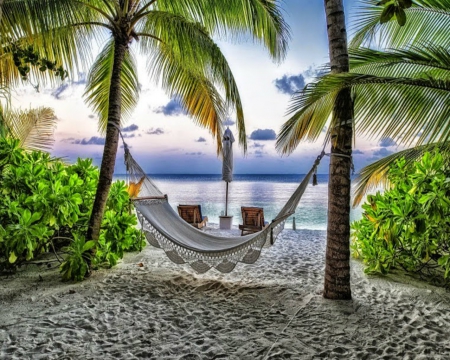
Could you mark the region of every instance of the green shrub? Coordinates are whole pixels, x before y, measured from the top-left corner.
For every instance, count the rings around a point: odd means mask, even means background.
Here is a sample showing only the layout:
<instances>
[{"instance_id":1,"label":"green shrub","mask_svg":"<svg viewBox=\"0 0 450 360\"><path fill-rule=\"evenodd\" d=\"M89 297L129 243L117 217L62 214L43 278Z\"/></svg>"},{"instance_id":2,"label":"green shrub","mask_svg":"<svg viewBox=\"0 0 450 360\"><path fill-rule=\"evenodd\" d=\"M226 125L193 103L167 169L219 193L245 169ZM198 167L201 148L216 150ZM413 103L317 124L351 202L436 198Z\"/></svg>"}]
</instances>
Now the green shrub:
<instances>
[{"instance_id":1,"label":"green shrub","mask_svg":"<svg viewBox=\"0 0 450 360\"><path fill-rule=\"evenodd\" d=\"M62 274L62 278L64 281L73 280L79 281L83 280L89 271L89 265L91 262L92 254L91 249L93 249L96 245L95 241L88 241L86 242L84 237L75 235L74 239L71 243L66 249L68 253L63 263L61 264L60 269Z\"/></svg>"},{"instance_id":2,"label":"green shrub","mask_svg":"<svg viewBox=\"0 0 450 360\"><path fill-rule=\"evenodd\" d=\"M436 276L441 279L449 279L450 269L449 253L450 249L450 170L442 155L438 153L426 153L421 160L408 167L404 159L399 161L390 169L389 177L391 188L382 193L378 192L374 195L368 195L366 203L361 207L364 211L362 219L352 224L352 252L355 257L360 257L366 265L365 272L370 273L380 273L384 274L395 268L401 268L409 272L414 272L429 276Z\"/></svg>"},{"instance_id":3,"label":"green shrub","mask_svg":"<svg viewBox=\"0 0 450 360\"><path fill-rule=\"evenodd\" d=\"M108 198L107 205L107 209L105 212L96 255L96 263L108 266L114 266L118 260L122 258L125 251L132 251L139 250L145 245L145 241L141 239L140 232L136 227L137 223L137 219L135 215L129 214L131 204L126 185L124 181L117 181L112 184Z\"/></svg>"},{"instance_id":4,"label":"green shrub","mask_svg":"<svg viewBox=\"0 0 450 360\"><path fill-rule=\"evenodd\" d=\"M113 182L107 203L107 207L98 243L87 242L89 249L81 251L85 245L83 236L86 232L98 181L99 172L90 159L78 159L74 165L67 165L59 160L53 159L46 153L36 151L26 152L18 147L18 140L0 138L0 192L3 200L0 204L0 269L14 270L18 266L49 250L51 245L57 250L67 246L69 254L61 268L64 279L80 280L86 275L85 264L95 263L113 266L123 255L124 251L131 251L142 248L143 242L136 227L137 219L131 212L131 204L124 181Z\"/></svg>"}]
</instances>

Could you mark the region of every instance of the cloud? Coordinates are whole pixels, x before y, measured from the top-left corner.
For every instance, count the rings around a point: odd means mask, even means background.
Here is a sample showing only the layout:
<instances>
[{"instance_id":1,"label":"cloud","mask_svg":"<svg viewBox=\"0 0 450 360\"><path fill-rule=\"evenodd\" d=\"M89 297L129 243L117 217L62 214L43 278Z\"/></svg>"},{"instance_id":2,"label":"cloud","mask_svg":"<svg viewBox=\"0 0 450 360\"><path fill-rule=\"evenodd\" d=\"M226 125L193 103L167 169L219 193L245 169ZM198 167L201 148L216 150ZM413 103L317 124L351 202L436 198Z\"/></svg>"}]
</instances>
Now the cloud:
<instances>
[{"instance_id":1,"label":"cloud","mask_svg":"<svg viewBox=\"0 0 450 360\"><path fill-rule=\"evenodd\" d=\"M91 115L93 114L89 115L88 114L88 118L93 119L95 118L95 115Z\"/></svg>"},{"instance_id":2,"label":"cloud","mask_svg":"<svg viewBox=\"0 0 450 360\"><path fill-rule=\"evenodd\" d=\"M257 157L263 157L266 153L267 155L267 152L259 151L261 150L257 150L254 152L256 158Z\"/></svg>"},{"instance_id":3,"label":"cloud","mask_svg":"<svg viewBox=\"0 0 450 360\"><path fill-rule=\"evenodd\" d=\"M302 73L305 78L314 78L322 76L327 73L328 73L328 70L323 68L324 67L318 68L313 68L311 65L309 68Z\"/></svg>"},{"instance_id":4,"label":"cloud","mask_svg":"<svg viewBox=\"0 0 450 360\"><path fill-rule=\"evenodd\" d=\"M105 138L99 137L94 136L89 139L86 139L84 138L80 140L81 139L70 139L72 140L71 142L72 144L87 145L104 145L105 143Z\"/></svg>"},{"instance_id":5,"label":"cloud","mask_svg":"<svg viewBox=\"0 0 450 360\"><path fill-rule=\"evenodd\" d=\"M155 128L151 128L145 132L147 133L145 134L154 135L161 135L165 133L165 132L162 128L158 128L154 129Z\"/></svg>"},{"instance_id":6,"label":"cloud","mask_svg":"<svg viewBox=\"0 0 450 360\"><path fill-rule=\"evenodd\" d=\"M51 93L51 97L52 95L55 99L59 100L61 99L61 95L68 89L69 85L70 84L64 83L63 83Z\"/></svg>"},{"instance_id":7,"label":"cloud","mask_svg":"<svg viewBox=\"0 0 450 360\"><path fill-rule=\"evenodd\" d=\"M389 155L393 153L393 151L390 151L385 148L381 148L381 149L374 151L372 155L377 156L384 157Z\"/></svg>"},{"instance_id":8,"label":"cloud","mask_svg":"<svg viewBox=\"0 0 450 360\"><path fill-rule=\"evenodd\" d=\"M201 152L188 152L186 153L185 154L185 155L192 156L198 156L205 155Z\"/></svg>"},{"instance_id":9,"label":"cloud","mask_svg":"<svg viewBox=\"0 0 450 360\"><path fill-rule=\"evenodd\" d=\"M274 80L275 86L281 93L286 94L292 95L294 93L304 88L305 84L305 79L303 75L299 74L300 75L295 75L289 76L285 75L281 78L276 79Z\"/></svg>"},{"instance_id":10,"label":"cloud","mask_svg":"<svg viewBox=\"0 0 450 360\"><path fill-rule=\"evenodd\" d=\"M132 132L138 130L139 128L136 124L132 124L127 127L122 128L121 132Z\"/></svg>"},{"instance_id":11,"label":"cloud","mask_svg":"<svg viewBox=\"0 0 450 360\"><path fill-rule=\"evenodd\" d=\"M225 122L224 120L223 124L226 126L232 126L236 123L230 119L232 118L227 118Z\"/></svg>"},{"instance_id":12,"label":"cloud","mask_svg":"<svg viewBox=\"0 0 450 360\"><path fill-rule=\"evenodd\" d=\"M388 150L384 147L377 150L372 153L372 157L367 159L367 160L372 161L378 160L389 155L393 153L393 151Z\"/></svg>"},{"instance_id":13,"label":"cloud","mask_svg":"<svg viewBox=\"0 0 450 360\"><path fill-rule=\"evenodd\" d=\"M298 91L303 89L307 83L315 78L323 75L329 71L323 68L314 68L311 66L306 70L297 75L283 75L283 77L274 80L275 86L281 93L291 95Z\"/></svg>"},{"instance_id":14,"label":"cloud","mask_svg":"<svg viewBox=\"0 0 450 360\"><path fill-rule=\"evenodd\" d=\"M355 150L352 150L352 155L361 155L365 153L357 149L353 149Z\"/></svg>"},{"instance_id":15,"label":"cloud","mask_svg":"<svg viewBox=\"0 0 450 360\"><path fill-rule=\"evenodd\" d=\"M265 147L265 144L261 144L256 142L249 147L254 148L261 148L261 149Z\"/></svg>"},{"instance_id":16,"label":"cloud","mask_svg":"<svg viewBox=\"0 0 450 360\"><path fill-rule=\"evenodd\" d=\"M153 111L156 113L162 113L166 116L176 116L186 114L179 101L175 99L171 99L166 105L158 107L158 108Z\"/></svg>"},{"instance_id":17,"label":"cloud","mask_svg":"<svg viewBox=\"0 0 450 360\"><path fill-rule=\"evenodd\" d=\"M71 81L70 83L66 83L66 82L62 84L52 92L51 93L51 97L52 95L55 99L60 100L62 96L63 93L70 87L72 87L78 85L85 85L86 83L86 76L84 73L80 73L78 74L79 80L75 81Z\"/></svg>"},{"instance_id":18,"label":"cloud","mask_svg":"<svg viewBox=\"0 0 450 360\"><path fill-rule=\"evenodd\" d=\"M123 134L123 136L122 134L123 138L134 138L135 136L135 134Z\"/></svg>"},{"instance_id":19,"label":"cloud","mask_svg":"<svg viewBox=\"0 0 450 360\"><path fill-rule=\"evenodd\" d=\"M69 138L61 139L60 142L71 142L76 139L72 137Z\"/></svg>"},{"instance_id":20,"label":"cloud","mask_svg":"<svg viewBox=\"0 0 450 360\"><path fill-rule=\"evenodd\" d=\"M196 142L206 142L206 139L202 137L200 137L196 140L194 141Z\"/></svg>"},{"instance_id":21,"label":"cloud","mask_svg":"<svg viewBox=\"0 0 450 360\"><path fill-rule=\"evenodd\" d=\"M275 140L276 138L276 134L274 130L270 129L259 129L252 132L249 138L252 140L261 140L259 141Z\"/></svg>"},{"instance_id":22,"label":"cloud","mask_svg":"<svg viewBox=\"0 0 450 360\"><path fill-rule=\"evenodd\" d=\"M393 146L397 146L397 144L392 138L388 137L385 137L387 138L383 138L379 143L379 146L384 148L387 147Z\"/></svg>"}]
</instances>

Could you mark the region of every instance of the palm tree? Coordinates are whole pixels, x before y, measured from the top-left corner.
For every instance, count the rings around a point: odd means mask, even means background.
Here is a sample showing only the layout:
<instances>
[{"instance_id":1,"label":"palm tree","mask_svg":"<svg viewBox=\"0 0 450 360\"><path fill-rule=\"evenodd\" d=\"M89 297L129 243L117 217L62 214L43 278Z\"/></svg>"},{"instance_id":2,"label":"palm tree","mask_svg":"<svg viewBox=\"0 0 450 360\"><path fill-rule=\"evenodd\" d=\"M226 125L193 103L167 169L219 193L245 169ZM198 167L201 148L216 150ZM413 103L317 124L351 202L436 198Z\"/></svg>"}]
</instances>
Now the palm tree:
<instances>
[{"instance_id":1,"label":"palm tree","mask_svg":"<svg viewBox=\"0 0 450 360\"><path fill-rule=\"evenodd\" d=\"M208 129L216 139L219 153L221 146L222 120L226 118L229 111L233 111L236 116L240 142L246 150L246 138L243 111L238 90L229 66L212 36L237 39L243 36L248 36L267 47L272 58L279 61L284 57L287 47L288 29L282 17L276 0L39 0L15 0L24 6L24 15L20 19L21 28L29 29L31 23L46 35L37 38L54 57L82 61L87 53L87 39L94 37L103 40L103 48L90 71L86 93L87 101L99 115L100 121L99 128L106 136L98 187L89 224L87 238L97 239L106 200L112 180L119 137L119 129L126 115L130 115L138 100L139 90L133 45L139 44L141 52L146 56L148 72L154 81L162 86L169 95L177 98L186 111L199 125ZM35 17L39 11L49 23L36 21ZM9 25L15 29L16 25L10 20ZM13 6L13 0L4 0Z\"/></svg>"},{"instance_id":2,"label":"palm tree","mask_svg":"<svg viewBox=\"0 0 450 360\"><path fill-rule=\"evenodd\" d=\"M343 89L351 89L354 101L356 134L363 134L379 138L393 138L398 145L415 146L373 163L362 170L358 178L354 204L358 203L366 192L381 184L387 185L386 175L391 164L404 155L408 161L414 161L426 151L437 146L445 150L450 139L449 105L450 95L450 39L443 30L450 27L450 0L416 0L411 8L405 9L407 20L405 26L399 26L396 21L380 24L380 16L384 7L377 5L378 1L366 0L356 17L355 26L357 30L351 44L355 48L350 50L350 73L325 75L296 95L291 104L292 116L284 125L277 144L284 152L295 146L303 139L317 139L327 122L337 95ZM376 42L378 50L360 46L364 44L370 45Z\"/></svg>"},{"instance_id":3,"label":"palm tree","mask_svg":"<svg viewBox=\"0 0 450 360\"><path fill-rule=\"evenodd\" d=\"M334 103L332 115L331 145L328 194L329 192L326 258L326 264L323 297L331 299L351 299L350 276L350 253L349 248L350 226L350 192L351 182L350 177L353 131L353 106L349 89L344 89L338 93ZM338 74L348 72L349 68L344 8L342 0L324 0L326 14L331 72Z\"/></svg>"},{"instance_id":4,"label":"palm tree","mask_svg":"<svg viewBox=\"0 0 450 360\"><path fill-rule=\"evenodd\" d=\"M320 127L314 122L321 115L327 119L332 113L330 131L327 137L331 142L328 194L328 212L326 262L323 297L331 299L339 299L344 300L351 299L350 274L350 204L351 182L350 176L353 132L353 105L350 89L344 88L335 93L333 98L326 103L322 102L310 107L305 106L303 97L304 91L296 95L292 101L290 111L293 115L283 126L277 138L277 149L284 154L288 154L295 150L301 140L311 138L311 133ZM324 0L327 23L330 63L330 69L333 74L346 74L349 70L348 52L344 10L342 0ZM319 133L315 132L313 138L318 136L325 125L323 123Z\"/></svg>"},{"instance_id":5,"label":"palm tree","mask_svg":"<svg viewBox=\"0 0 450 360\"><path fill-rule=\"evenodd\" d=\"M351 299L350 274L350 252L349 248L350 228L350 192L351 182L350 177L353 131L353 106L349 88L338 92L333 104L330 136L331 142L330 163L329 167L327 245L326 250L326 262L323 297L331 299ZM331 72L336 74L347 73L349 69L347 42L344 8L342 0L324 0L326 14Z\"/></svg>"}]
</instances>

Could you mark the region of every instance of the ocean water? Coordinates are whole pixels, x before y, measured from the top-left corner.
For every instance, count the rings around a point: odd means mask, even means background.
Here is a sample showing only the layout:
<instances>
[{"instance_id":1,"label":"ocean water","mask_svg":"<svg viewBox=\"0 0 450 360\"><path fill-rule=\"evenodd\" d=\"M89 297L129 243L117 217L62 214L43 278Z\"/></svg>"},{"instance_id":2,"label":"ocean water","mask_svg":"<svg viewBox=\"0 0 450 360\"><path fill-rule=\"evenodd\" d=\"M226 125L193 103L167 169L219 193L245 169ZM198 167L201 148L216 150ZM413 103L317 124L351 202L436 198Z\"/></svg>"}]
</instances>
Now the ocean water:
<instances>
[{"instance_id":1,"label":"ocean water","mask_svg":"<svg viewBox=\"0 0 450 360\"><path fill-rule=\"evenodd\" d=\"M229 183L228 196L228 215L233 215L233 226L241 223L241 206L252 206L264 208L265 221L270 221L276 216L302 180L304 175L253 175L234 174L232 182ZM202 214L208 216L209 222L219 224L219 216L225 214L226 183L221 179L221 175L190 175L174 174L167 175L160 174L156 175L150 175L162 192L168 195L169 202L175 210L178 204L202 204ZM296 229L326 230L327 210L328 175L318 174L318 186L308 186L295 212ZM351 210L352 221L361 218L361 207ZM294 215L287 220L285 228L292 228ZM126 180L126 175L116 175L115 179Z\"/></svg>"}]
</instances>

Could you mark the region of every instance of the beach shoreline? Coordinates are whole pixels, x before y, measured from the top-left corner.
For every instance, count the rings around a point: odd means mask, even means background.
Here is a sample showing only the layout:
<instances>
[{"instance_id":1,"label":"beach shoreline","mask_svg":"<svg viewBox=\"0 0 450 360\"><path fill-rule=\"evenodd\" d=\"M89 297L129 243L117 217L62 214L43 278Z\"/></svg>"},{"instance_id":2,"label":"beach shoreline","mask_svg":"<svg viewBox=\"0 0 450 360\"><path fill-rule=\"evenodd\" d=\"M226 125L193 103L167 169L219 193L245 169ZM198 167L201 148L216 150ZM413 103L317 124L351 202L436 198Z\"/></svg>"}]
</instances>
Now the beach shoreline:
<instances>
[{"instance_id":1,"label":"beach shoreline","mask_svg":"<svg viewBox=\"0 0 450 360\"><path fill-rule=\"evenodd\" d=\"M362 264L352 259L352 301L330 301L322 297L326 231L310 230L284 230L273 247L264 250L259 260L253 265L238 264L233 272L225 274L212 270L200 276L187 265L172 264L162 250L148 246L140 253L127 254L122 262L113 269L96 271L82 283L62 283L57 269L49 270L30 266L11 276L0 278L0 359L219 359L383 359L447 359L450 355L450 292L404 276L370 277L364 274ZM216 225L209 225L206 231L217 231Z\"/></svg>"}]
</instances>

